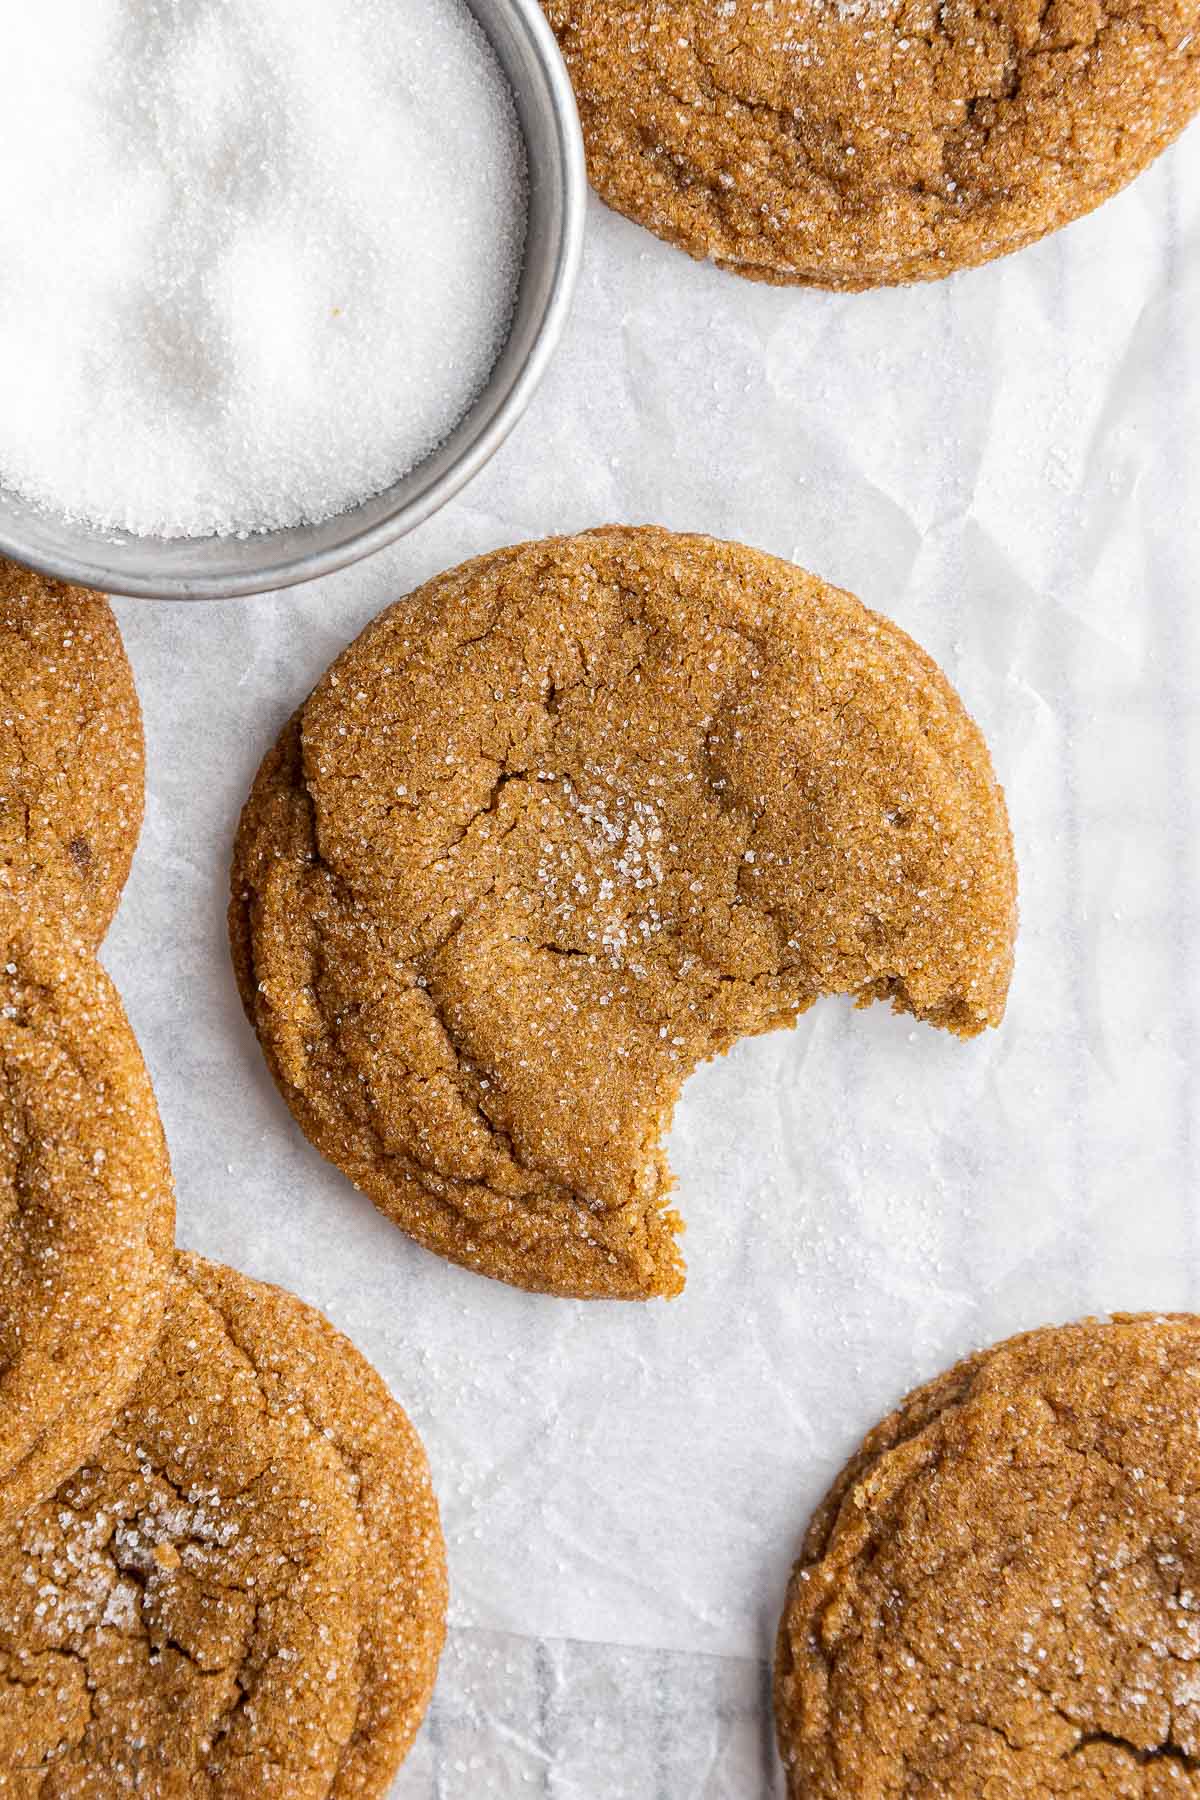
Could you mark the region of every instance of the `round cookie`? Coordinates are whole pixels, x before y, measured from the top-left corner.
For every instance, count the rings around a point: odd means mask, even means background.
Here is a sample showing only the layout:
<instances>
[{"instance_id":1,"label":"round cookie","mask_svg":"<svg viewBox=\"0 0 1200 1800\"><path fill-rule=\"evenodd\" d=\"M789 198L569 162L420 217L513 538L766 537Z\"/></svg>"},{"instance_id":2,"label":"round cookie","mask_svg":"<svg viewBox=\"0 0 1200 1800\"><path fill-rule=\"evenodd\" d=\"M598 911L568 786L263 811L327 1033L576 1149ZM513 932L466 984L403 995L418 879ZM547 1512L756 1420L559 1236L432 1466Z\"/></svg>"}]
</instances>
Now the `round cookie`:
<instances>
[{"instance_id":1,"label":"round cookie","mask_svg":"<svg viewBox=\"0 0 1200 1800\"><path fill-rule=\"evenodd\" d=\"M1055 0L1051 2L950 0L542 0L567 62L579 104L592 182L607 203L694 256L761 280L849 289L935 278L1022 247L1093 208L1139 173L1181 130L1200 104L1200 11L1195 0Z\"/></svg>"},{"instance_id":2,"label":"round cookie","mask_svg":"<svg viewBox=\"0 0 1200 1800\"><path fill-rule=\"evenodd\" d=\"M794 1800L882 1800L952 1794L959 1800L1068 1796L1075 1800L1156 1800L1200 1794L1200 1444L1192 1427L1200 1394L1200 1317L1141 1315L1033 1331L969 1359L917 1392L869 1436L814 1517L791 1580L779 1633L775 1678L776 1729Z\"/></svg>"},{"instance_id":3,"label":"round cookie","mask_svg":"<svg viewBox=\"0 0 1200 1800\"><path fill-rule=\"evenodd\" d=\"M110 922L131 865L144 810L144 751L141 714L131 672L112 610L102 597L41 576L0 558L0 885L50 925L62 920L81 941L94 948Z\"/></svg>"},{"instance_id":4,"label":"round cookie","mask_svg":"<svg viewBox=\"0 0 1200 1800\"><path fill-rule=\"evenodd\" d=\"M348 1471L363 1540L357 1589L361 1629L358 1657L359 1707L329 1792L340 1800L383 1800L420 1724L433 1691L444 1635L447 1592L444 1543L425 1452L410 1422L370 1363L321 1314L291 1294L186 1253L178 1258L181 1273L222 1318L227 1333L252 1363L273 1409L300 1409L335 1450Z\"/></svg>"},{"instance_id":5,"label":"round cookie","mask_svg":"<svg viewBox=\"0 0 1200 1800\"><path fill-rule=\"evenodd\" d=\"M312 1142L418 1241L458 1262L532 1290L634 1299L678 1291L683 1276L661 1139L686 1074L743 1035L789 1023L821 993L880 999L967 1037L1001 1017L1011 970L1016 882L1004 805L981 737L935 665L899 629L799 569L743 547L651 529L613 528L494 553L440 577L376 619L332 666L264 762L242 817L232 872L231 941L242 997L283 1095Z\"/></svg>"},{"instance_id":6,"label":"round cookie","mask_svg":"<svg viewBox=\"0 0 1200 1800\"><path fill-rule=\"evenodd\" d=\"M174 1200L168 1157L149 1078L115 988L91 955L44 933L26 913L0 901L0 1301L0 1525L52 1490L99 1442L132 1386L158 1332L172 1251Z\"/></svg>"},{"instance_id":7,"label":"round cookie","mask_svg":"<svg viewBox=\"0 0 1200 1800\"><path fill-rule=\"evenodd\" d=\"M182 1274L172 1280L163 1336L111 1433L78 1472L0 1538L0 1769L19 1772L38 1800L105 1800L122 1793L235 1799L279 1794L302 1800L327 1795L354 1725L357 1697L359 1524L338 1455L298 1408L286 1413L270 1404L264 1379L228 1335L220 1316Z\"/></svg>"}]
</instances>

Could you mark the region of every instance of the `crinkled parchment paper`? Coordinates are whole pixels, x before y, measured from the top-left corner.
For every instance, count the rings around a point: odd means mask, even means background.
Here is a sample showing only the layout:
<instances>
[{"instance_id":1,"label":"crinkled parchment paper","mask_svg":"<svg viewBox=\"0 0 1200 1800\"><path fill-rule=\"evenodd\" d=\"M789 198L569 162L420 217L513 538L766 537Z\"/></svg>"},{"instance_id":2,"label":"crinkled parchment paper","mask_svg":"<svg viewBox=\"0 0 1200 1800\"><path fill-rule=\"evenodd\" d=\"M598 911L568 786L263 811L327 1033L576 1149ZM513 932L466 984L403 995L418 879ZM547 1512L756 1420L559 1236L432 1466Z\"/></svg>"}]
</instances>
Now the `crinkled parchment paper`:
<instances>
[{"instance_id":1,"label":"crinkled parchment paper","mask_svg":"<svg viewBox=\"0 0 1200 1800\"><path fill-rule=\"evenodd\" d=\"M119 604L148 720L149 804L135 872L106 950L151 1064L178 1176L181 1240L321 1304L379 1366L424 1433L441 1497L453 1575L452 1635L432 1716L395 1790L408 1800L536 1793L642 1800L738 1800L775 1791L765 1668L788 1563L811 1507L859 1436L908 1387L982 1341L1091 1310L1200 1306L1200 960L1200 132L1098 214L1020 255L936 286L847 298L758 288L689 261L593 203L579 300L560 355L525 419L480 480L404 543L349 572L290 594L204 607ZM790 1032L747 1043L689 1084L671 1138L691 1274L684 1298L651 1306L583 1304L526 1296L449 1266L409 1244L308 1147L276 1095L236 999L223 935L229 849L237 813L261 754L332 656L377 610L441 568L499 544L611 520L657 522L742 539L805 564L897 619L940 660L987 734L1010 802L1021 867L1023 927L1005 1027L968 1046L878 1009L819 1004Z\"/></svg>"}]
</instances>

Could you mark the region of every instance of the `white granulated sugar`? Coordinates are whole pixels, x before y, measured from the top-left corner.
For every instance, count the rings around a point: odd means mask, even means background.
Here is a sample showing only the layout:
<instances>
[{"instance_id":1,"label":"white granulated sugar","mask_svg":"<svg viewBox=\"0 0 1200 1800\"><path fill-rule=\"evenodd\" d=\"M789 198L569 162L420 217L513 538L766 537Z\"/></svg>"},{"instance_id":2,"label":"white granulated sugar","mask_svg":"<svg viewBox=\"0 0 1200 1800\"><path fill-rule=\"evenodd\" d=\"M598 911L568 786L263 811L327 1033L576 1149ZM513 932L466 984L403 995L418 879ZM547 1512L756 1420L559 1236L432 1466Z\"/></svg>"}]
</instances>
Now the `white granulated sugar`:
<instances>
[{"instance_id":1,"label":"white granulated sugar","mask_svg":"<svg viewBox=\"0 0 1200 1800\"><path fill-rule=\"evenodd\" d=\"M507 335L522 260L526 209L524 149L510 92L492 50L459 0L44 0L7 10L0 154L0 481L32 501L105 528L171 536L241 533L320 520L389 485L445 438L481 389Z\"/></svg>"}]
</instances>

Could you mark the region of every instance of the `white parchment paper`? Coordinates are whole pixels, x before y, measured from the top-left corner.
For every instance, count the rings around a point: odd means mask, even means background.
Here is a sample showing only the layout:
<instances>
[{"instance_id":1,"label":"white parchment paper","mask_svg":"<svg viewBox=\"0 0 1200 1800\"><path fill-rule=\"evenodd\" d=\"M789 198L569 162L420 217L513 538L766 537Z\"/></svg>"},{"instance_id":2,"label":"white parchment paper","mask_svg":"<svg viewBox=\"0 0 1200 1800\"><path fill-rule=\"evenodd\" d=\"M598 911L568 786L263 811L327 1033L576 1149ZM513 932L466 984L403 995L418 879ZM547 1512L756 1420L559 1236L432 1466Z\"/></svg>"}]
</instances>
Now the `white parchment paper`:
<instances>
[{"instance_id":1,"label":"white parchment paper","mask_svg":"<svg viewBox=\"0 0 1200 1800\"><path fill-rule=\"evenodd\" d=\"M1196 1157L1200 1136L1200 134L1196 132L1098 214L1017 257L932 287L851 297L762 289L696 265L593 203L581 291L565 344L526 418L482 478L411 538L353 571L284 595L204 607L118 604L147 717L149 812L134 875L105 951L150 1062L175 1162L181 1240L318 1302L379 1366L420 1427L433 1461L451 1558L453 1632L432 1717L396 1789L410 1800L509 1793L689 1800L774 1792L765 1668L788 1563L812 1505L861 1434L909 1387L981 1341L1088 1310L1200 1306ZM607 521L655 521L737 538L803 562L893 616L939 659L988 735L1009 798L1022 874L1022 932L1007 1022L970 1046L886 1013L820 1004L792 1032L748 1043L692 1079L669 1145L688 1233L689 1288L670 1305L577 1304L524 1295L456 1269L413 1247L309 1148L275 1094L236 1000L223 933L230 837L253 771L284 719L340 647L381 607L440 569L495 545Z\"/></svg>"}]
</instances>

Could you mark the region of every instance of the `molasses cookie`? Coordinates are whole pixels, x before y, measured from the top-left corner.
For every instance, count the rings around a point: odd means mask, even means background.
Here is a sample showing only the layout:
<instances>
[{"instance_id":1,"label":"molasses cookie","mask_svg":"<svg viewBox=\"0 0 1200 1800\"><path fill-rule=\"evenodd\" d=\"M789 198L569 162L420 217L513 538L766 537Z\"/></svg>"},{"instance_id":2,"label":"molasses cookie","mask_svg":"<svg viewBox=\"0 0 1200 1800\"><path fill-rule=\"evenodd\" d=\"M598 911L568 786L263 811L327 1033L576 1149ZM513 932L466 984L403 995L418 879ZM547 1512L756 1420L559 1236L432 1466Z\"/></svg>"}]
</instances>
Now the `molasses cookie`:
<instances>
[{"instance_id":1,"label":"molasses cookie","mask_svg":"<svg viewBox=\"0 0 1200 1800\"><path fill-rule=\"evenodd\" d=\"M228 1334L222 1318L181 1273L172 1279L162 1337L110 1434L70 1480L0 1537L0 1770L23 1781L20 1793L101 1800L124 1793L152 1796L284 1796L294 1800L327 1795L354 1727L358 1693L360 1527L339 1456L301 1410L273 1407L263 1376Z\"/></svg>"},{"instance_id":2,"label":"molasses cookie","mask_svg":"<svg viewBox=\"0 0 1200 1800\"><path fill-rule=\"evenodd\" d=\"M101 597L37 575L0 557L0 885L50 924L61 918L79 940L93 947L104 936L126 879L141 826L144 803L143 735L140 710L131 672L112 611Z\"/></svg>"},{"instance_id":3,"label":"molasses cookie","mask_svg":"<svg viewBox=\"0 0 1200 1800\"><path fill-rule=\"evenodd\" d=\"M1052 0L1049 5L968 0L542 0L570 70L580 108L592 181L605 202L691 254L760 280L849 289L935 278L1022 247L1093 208L1136 176L1181 130L1200 104L1200 11L1195 0Z\"/></svg>"},{"instance_id":4,"label":"molasses cookie","mask_svg":"<svg viewBox=\"0 0 1200 1800\"><path fill-rule=\"evenodd\" d=\"M380 1378L353 1345L319 1313L289 1293L191 1255L179 1257L180 1272L221 1317L228 1335L255 1368L263 1393L274 1411L302 1411L343 1462L360 1521L362 1542L357 1583L360 1635L357 1658L358 1702L352 1733L342 1750L330 1793L344 1800L372 1800L384 1796L415 1735L432 1693L443 1640L447 1596L444 1545L425 1452L411 1424Z\"/></svg>"},{"instance_id":5,"label":"molasses cookie","mask_svg":"<svg viewBox=\"0 0 1200 1800\"><path fill-rule=\"evenodd\" d=\"M99 1442L133 1384L159 1329L172 1249L174 1202L168 1158L149 1078L115 989L91 956L52 937L9 900L0 902L0 1358L0 1525L52 1490Z\"/></svg>"},{"instance_id":6,"label":"molasses cookie","mask_svg":"<svg viewBox=\"0 0 1200 1800\"><path fill-rule=\"evenodd\" d=\"M778 1641L775 1700L779 1742L795 1800L854 1800L928 1796L1142 1800L1200 1794L1200 1623L1200 1455L1195 1428L1200 1382L1200 1318L1144 1315L1036 1330L969 1359L914 1394L867 1438L814 1518L790 1584Z\"/></svg>"},{"instance_id":7,"label":"molasses cookie","mask_svg":"<svg viewBox=\"0 0 1200 1800\"><path fill-rule=\"evenodd\" d=\"M877 999L966 1037L1000 1021L1011 971L1016 882L1005 807L982 738L936 666L903 633L847 595L781 561L742 547L653 529L612 529L500 551L441 576L376 619L333 665L263 763L242 818L234 859L229 925L242 998L284 1097L313 1143L415 1239L453 1260L529 1289L570 1295L639 1298L678 1292L683 1278L661 1139L686 1074L742 1036L790 1023L822 993Z\"/></svg>"}]
</instances>

